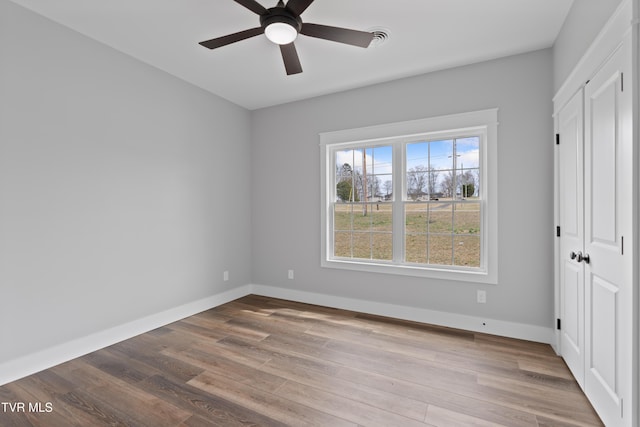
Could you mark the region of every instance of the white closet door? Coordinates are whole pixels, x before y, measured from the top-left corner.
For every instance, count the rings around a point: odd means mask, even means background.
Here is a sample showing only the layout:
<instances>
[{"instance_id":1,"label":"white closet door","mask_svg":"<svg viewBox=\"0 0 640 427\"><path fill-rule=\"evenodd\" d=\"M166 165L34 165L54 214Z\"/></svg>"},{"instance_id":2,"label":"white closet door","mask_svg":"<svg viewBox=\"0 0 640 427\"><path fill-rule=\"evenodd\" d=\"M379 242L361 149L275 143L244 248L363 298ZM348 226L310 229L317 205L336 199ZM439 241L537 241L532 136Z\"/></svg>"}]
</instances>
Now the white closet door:
<instances>
[{"instance_id":1,"label":"white closet door","mask_svg":"<svg viewBox=\"0 0 640 427\"><path fill-rule=\"evenodd\" d=\"M583 387L584 375L584 264L576 261L578 252L584 251L584 231L583 196L584 192L583 119L583 91L579 90L557 116L560 144L558 148L559 162L558 181L559 223L561 227L560 240L560 261L561 337L561 353L578 383Z\"/></svg>"},{"instance_id":2,"label":"white closet door","mask_svg":"<svg viewBox=\"0 0 640 427\"><path fill-rule=\"evenodd\" d=\"M585 239L582 263L585 269L585 368L584 389L605 424L609 426L623 425L623 397L631 382L630 335L632 298L629 262L623 254L623 236L630 230L631 190L630 156L625 154L630 143L631 89L623 90L623 73L626 67L626 56L623 49L619 49L607 62L585 87L585 198L584 203ZM632 73L626 72L624 77L630 79Z\"/></svg>"}]
</instances>

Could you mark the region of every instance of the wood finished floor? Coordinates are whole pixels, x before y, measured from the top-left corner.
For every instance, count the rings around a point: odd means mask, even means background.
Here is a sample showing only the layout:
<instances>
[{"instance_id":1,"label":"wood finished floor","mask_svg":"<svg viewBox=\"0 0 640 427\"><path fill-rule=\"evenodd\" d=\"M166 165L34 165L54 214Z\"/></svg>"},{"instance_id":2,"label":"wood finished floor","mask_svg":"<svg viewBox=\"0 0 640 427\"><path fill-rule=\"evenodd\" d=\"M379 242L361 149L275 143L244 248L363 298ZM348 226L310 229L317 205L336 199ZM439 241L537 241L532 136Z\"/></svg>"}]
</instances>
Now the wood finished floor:
<instances>
[{"instance_id":1,"label":"wood finished floor","mask_svg":"<svg viewBox=\"0 0 640 427\"><path fill-rule=\"evenodd\" d=\"M52 403L51 413L13 413L0 407L0 426L244 426L313 425L326 427L343 426L600 426L600 421L561 359L546 345L250 295L1 387L0 402L33 402Z\"/></svg>"}]
</instances>

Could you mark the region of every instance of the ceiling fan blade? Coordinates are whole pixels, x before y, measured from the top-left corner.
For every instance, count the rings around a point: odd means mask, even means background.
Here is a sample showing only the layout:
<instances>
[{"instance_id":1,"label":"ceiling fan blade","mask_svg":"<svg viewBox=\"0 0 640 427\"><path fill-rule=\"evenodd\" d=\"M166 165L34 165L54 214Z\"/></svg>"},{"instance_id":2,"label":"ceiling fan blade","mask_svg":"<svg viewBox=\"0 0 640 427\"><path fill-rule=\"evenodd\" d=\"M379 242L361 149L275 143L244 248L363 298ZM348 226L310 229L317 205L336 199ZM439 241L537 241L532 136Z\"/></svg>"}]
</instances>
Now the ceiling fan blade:
<instances>
[{"instance_id":1,"label":"ceiling fan blade","mask_svg":"<svg viewBox=\"0 0 640 427\"><path fill-rule=\"evenodd\" d=\"M289 0L286 6L286 8L287 8L296 15L299 16L305 11L314 0Z\"/></svg>"},{"instance_id":2,"label":"ceiling fan blade","mask_svg":"<svg viewBox=\"0 0 640 427\"><path fill-rule=\"evenodd\" d=\"M259 15L261 15L267 12L267 9L254 0L233 0L235 1L239 4Z\"/></svg>"},{"instance_id":3,"label":"ceiling fan blade","mask_svg":"<svg viewBox=\"0 0 640 427\"><path fill-rule=\"evenodd\" d=\"M312 37L329 40L365 48L369 46L374 37L372 33L338 27L307 23L303 23L300 33Z\"/></svg>"},{"instance_id":4,"label":"ceiling fan blade","mask_svg":"<svg viewBox=\"0 0 640 427\"><path fill-rule=\"evenodd\" d=\"M285 45L280 45L280 48L284 63L287 75L297 74L302 72L302 68L299 59L294 43L293 42Z\"/></svg>"},{"instance_id":5,"label":"ceiling fan blade","mask_svg":"<svg viewBox=\"0 0 640 427\"><path fill-rule=\"evenodd\" d=\"M214 49L262 34L265 30L261 27L254 28L224 36L201 42L199 44L210 49Z\"/></svg>"}]
</instances>

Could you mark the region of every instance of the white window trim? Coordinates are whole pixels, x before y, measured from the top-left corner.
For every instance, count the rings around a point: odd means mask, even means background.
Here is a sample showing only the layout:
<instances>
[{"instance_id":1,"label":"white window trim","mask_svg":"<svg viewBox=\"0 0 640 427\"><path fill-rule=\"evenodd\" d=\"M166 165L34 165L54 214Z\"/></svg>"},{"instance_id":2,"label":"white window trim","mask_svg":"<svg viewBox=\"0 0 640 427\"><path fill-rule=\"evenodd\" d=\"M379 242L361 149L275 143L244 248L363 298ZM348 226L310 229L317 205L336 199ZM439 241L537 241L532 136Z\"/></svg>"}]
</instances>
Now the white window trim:
<instances>
[{"instance_id":1,"label":"white window trim","mask_svg":"<svg viewBox=\"0 0 640 427\"><path fill-rule=\"evenodd\" d=\"M497 191L498 185L497 160L497 144L498 108L477 111L346 130L320 133L321 167L321 263L322 267L450 280L488 284L498 284L498 214ZM481 269L466 270L459 268L395 264L372 260L347 260L330 258L332 225L330 212L334 175L327 172L334 169L334 160L332 154L335 148L358 144L379 145L390 142L404 141L411 142L426 135L431 139L435 136L466 133L470 130L477 132L481 129L486 139L480 151L481 177L483 195L482 218L483 235L482 248L484 263ZM403 170L404 155L396 151L394 155L394 170ZM394 194L404 194L404 180L394 180ZM394 208L394 221L404 222L403 213ZM394 244L403 237L394 235Z\"/></svg>"}]
</instances>

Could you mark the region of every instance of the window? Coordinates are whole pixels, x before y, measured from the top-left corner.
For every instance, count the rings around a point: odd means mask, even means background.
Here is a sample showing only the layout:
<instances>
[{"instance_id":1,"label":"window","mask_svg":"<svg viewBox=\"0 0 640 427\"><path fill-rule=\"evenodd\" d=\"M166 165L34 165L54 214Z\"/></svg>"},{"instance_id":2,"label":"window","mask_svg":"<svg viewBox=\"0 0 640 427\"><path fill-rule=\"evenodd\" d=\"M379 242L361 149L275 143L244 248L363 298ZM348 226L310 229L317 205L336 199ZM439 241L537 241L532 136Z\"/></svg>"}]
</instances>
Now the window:
<instances>
[{"instance_id":1,"label":"window","mask_svg":"<svg viewBox=\"0 0 640 427\"><path fill-rule=\"evenodd\" d=\"M495 166L497 153L497 109L321 134L323 215L322 266L487 283L497 283L497 175Z\"/></svg>"}]
</instances>

